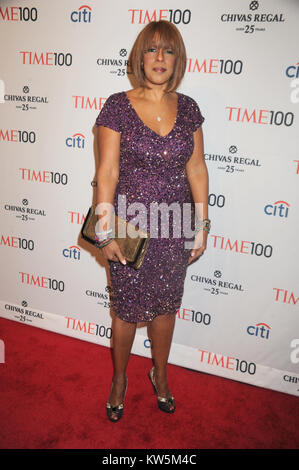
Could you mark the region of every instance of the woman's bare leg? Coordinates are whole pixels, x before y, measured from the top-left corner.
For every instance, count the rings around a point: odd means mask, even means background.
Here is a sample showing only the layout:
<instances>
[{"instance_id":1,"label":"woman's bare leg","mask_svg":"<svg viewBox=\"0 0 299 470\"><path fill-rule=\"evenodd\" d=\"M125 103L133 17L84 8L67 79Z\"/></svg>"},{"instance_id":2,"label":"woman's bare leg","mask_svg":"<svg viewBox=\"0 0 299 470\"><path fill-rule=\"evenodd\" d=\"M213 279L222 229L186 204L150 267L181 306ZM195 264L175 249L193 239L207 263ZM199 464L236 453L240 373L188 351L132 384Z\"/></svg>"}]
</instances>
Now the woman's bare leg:
<instances>
[{"instance_id":1,"label":"woman's bare leg","mask_svg":"<svg viewBox=\"0 0 299 470\"><path fill-rule=\"evenodd\" d=\"M113 339L113 352L112 350L114 370L113 382L110 394L108 400L112 406L119 405L123 401L126 379L126 371L136 331L137 324L124 321L115 316L112 323Z\"/></svg>"},{"instance_id":2,"label":"woman's bare leg","mask_svg":"<svg viewBox=\"0 0 299 470\"><path fill-rule=\"evenodd\" d=\"M152 348L152 353L155 369L155 378L158 394L160 397L169 397L171 394L168 387L167 380L167 364L172 340L175 323L176 314L171 314L159 315L149 324L148 328L149 336L151 340Z\"/></svg>"}]
</instances>

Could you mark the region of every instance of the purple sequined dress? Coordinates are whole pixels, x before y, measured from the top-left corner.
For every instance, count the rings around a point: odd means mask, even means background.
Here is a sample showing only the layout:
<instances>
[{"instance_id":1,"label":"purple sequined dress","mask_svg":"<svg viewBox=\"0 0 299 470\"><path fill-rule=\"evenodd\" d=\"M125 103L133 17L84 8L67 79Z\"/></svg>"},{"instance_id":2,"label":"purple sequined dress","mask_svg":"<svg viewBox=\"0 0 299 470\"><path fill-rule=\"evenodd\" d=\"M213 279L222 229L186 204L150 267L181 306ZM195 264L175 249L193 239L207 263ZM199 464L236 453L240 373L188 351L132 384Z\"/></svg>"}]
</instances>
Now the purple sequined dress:
<instances>
[{"instance_id":1,"label":"purple sequined dress","mask_svg":"<svg viewBox=\"0 0 299 470\"><path fill-rule=\"evenodd\" d=\"M96 126L102 125L121 133L119 178L115 193L114 208L118 215L118 195L125 195L126 208L133 203L141 203L147 208L147 231L150 232L150 204L154 202L158 204L165 203L169 206L174 203L182 208L184 203L192 203L192 197L185 167L193 152L193 133L203 123L204 119L195 101L186 95L178 93L177 117L174 126L166 136L161 136L145 125L136 112L125 92L112 94L107 100L96 120ZM158 222L155 236L150 238L148 248L142 265L137 271L129 265L118 262L109 261L112 295L112 304L115 315L128 322L140 322L151 321L158 315L176 312L181 306L190 248L185 249L185 241L193 238L186 238L181 222L181 237L173 236L173 228L177 221L169 210L169 238L161 237L161 211L158 211ZM135 204L135 211L125 218L129 221L136 217L139 209ZM194 207L192 211L194 224Z\"/></svg>"}]
</instances>

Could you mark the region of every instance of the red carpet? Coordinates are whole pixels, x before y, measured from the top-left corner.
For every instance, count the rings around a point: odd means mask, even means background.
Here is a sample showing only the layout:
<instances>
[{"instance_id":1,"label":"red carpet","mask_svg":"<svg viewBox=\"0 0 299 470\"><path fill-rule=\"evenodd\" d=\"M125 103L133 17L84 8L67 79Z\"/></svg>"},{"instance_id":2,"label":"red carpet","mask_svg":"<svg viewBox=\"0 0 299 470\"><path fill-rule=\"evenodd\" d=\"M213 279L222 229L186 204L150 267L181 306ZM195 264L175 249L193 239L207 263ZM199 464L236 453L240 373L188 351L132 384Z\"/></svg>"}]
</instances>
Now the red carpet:
<instances>
[{"instance_id":1,"label":"red carpet","mask_svg":"<svg viewBox=\"0 0 299 470\"><path fill-rule=\"evenodd\" d=\"M178 405L174 415L168 415L158 410L147 372L151 366L151 360L132 355L129 363L128 372L129 381L123 417L119 423L111 423L106 419L105 404L110 388L112 373L110 350L104 347L0 318L0 338L5 342L5 363L0 365L0 449L295 449L299 447L298 406L298 397L264 389L175 366L169 365L169 383Z\"/></svg>"}]
</instances>

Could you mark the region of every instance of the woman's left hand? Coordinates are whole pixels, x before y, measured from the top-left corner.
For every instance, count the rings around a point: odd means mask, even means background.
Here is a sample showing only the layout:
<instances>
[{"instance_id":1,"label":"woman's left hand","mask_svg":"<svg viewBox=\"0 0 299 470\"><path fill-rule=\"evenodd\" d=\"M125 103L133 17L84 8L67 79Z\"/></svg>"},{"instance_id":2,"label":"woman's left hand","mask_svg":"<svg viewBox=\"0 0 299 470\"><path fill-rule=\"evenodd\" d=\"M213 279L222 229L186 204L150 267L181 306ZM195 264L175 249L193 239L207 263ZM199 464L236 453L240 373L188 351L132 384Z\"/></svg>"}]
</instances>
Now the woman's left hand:
<instances>
[{"instance_id":1,"label":"woman's left hand","mask_svg":"<svg viewBox=\"0 0 299 470\"><path fill-rule=\"evenodd\" d=\"M207 246L207 239L208 233L207 231L201 230L196 235L194 241L194 245L191 251L188 261L188 265L197 260L204 252Z\"/></svg>"}]
</instances>

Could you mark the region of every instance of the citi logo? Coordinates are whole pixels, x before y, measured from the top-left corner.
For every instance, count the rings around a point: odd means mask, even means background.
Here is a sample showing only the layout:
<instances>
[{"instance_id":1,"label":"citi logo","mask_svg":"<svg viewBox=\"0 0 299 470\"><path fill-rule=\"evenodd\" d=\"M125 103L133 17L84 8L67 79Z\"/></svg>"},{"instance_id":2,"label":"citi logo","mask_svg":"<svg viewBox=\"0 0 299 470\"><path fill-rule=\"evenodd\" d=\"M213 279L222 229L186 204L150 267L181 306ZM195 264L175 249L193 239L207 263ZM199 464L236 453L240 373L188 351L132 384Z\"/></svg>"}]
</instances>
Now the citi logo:
<instances>
[{"instance_id":1,"label":"citi logo","mask_svg":"<svg viewBox=\"0 0 299 470\"><path fill-rule=\"evenodd\" d=\"M68 248L63 249L62 253L65 258L76 260L80 260L80 248L77 246L71 246Z\"/></svg>"},{"instance_id":2,"label":"citi logo","mask_svg":"<svg viewBox=\"0 0 299 470\"><path fill-rule=\"evenodd\" d=\"M77 134L73 134L73 136L67 138L66 141L66 145L67 147L74 148L83 149L85 145L85 137L84 135L80 133L75 133Z\"/></svg>"},{"instance_id":3,"label":"citi logo","mask_svg":"<svg viewBox=\"0 0 299 470\"><path fill-rule=\"evenodd\" d=\"M297 64L289 66L286 69L286 76L289 78L299 78L299 61Z\"/></svg>"},{"instance_id":4,"label":"citi logo","mask_svg":"<svg viewBox=\"0 0 299 470\"><path fill-rule=\"evenodd\" d=\"M281 201L276 201L275 203L266 205L263 211L267 214L266 215L282 217L284 218L288 217L288 213L290 205L290 204L285 201L279 200Z\"/></svg>"},{"instance_id":5,"label":"citi logo","mask_svg":"<svg viewBox=\"0 0 299 470\"><path fill-rule=\"evenodd\" d=\"M269 339L270 332L271 328L270 326L264 323L259 323L254 326L248 326L247 331L248 334L254 336L259 337L265 339Z\"/></svg>"},{"instance_id":6,"label":"citi logo","mask_svg":"<svg viewBox=\"0 0 299 470\"><path fill-rule=\"evenodd\" d=\"M90 23L91 21L91 16L92 10L90 6L86 5L82 5L76 10L71 13L70 18L72 22L81 23Z\"/></svg>"}]
</instances>

